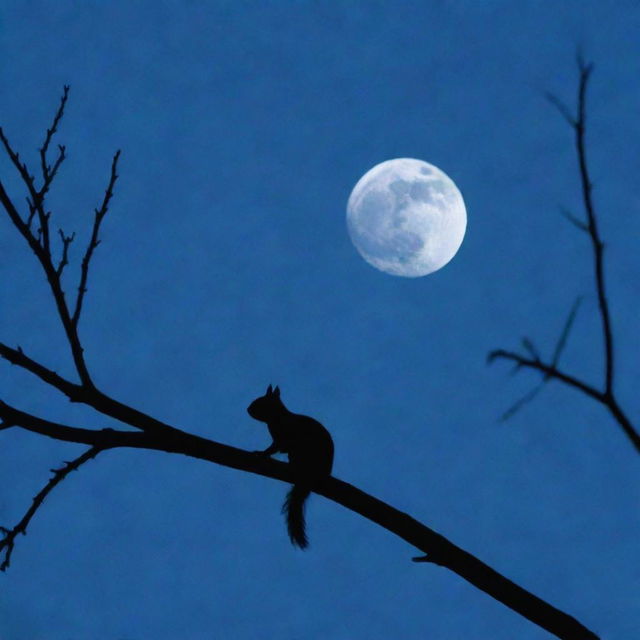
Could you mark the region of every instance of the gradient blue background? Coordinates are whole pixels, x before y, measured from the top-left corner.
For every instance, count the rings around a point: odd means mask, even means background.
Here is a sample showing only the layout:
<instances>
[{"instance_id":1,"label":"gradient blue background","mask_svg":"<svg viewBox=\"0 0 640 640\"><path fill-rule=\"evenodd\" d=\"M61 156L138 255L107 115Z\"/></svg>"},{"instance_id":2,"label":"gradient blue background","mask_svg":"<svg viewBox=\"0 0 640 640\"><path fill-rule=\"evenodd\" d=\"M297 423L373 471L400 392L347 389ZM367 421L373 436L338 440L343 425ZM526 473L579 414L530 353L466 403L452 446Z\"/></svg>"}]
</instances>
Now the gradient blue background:
<instances>
[{"instance_id":1,"label":"gradient blue background","mask_svg":"<svg viewBox=\"0 0 640 640\"><path fill-rule=\"evenodd\" d=\"M271 382L279 384L289 408L321 419L337 442L335 474L413 515L541 597L572 614L606 638L634 638L640 617L640 460L612 420L588 399L555 383L506 425L497 418L539 379L529 372L509 378L507 365L485 366L486 353L497 346L514 347L527 334L549 355L575 296L586 295L562 365L596 385L602 378L602 352L588 239L560 216L559 205L581 212L571 130L542 95L548 89L574 105L577 45L598 64L589 96L589 144L615 330L619 395L630 416L638 416L638 195L640 11L634 2L157 2L65 2L5 2L0 13L0 120L14 145L33 162L64 83L73 87L60 137L70 153L50 200L57 223L80 234L70 253L75 269L116 148L122 148L121 178L92 269L81 334L94 378L107 392L183 429L247 449L267 447L267 429L249 418L244 407ZM186 458L138 451L114 451L98 458L55 490L16 547L10 572L0 576L0 636L2 640L288 639L543 639L549 635L442 568L411 563L415 550L379 527L315 495L309 507L311 550L297 553L289 544L279 511L286 487L280 483ZM447 171L464 193L469 219L466 239L456 259L438 273L416 280L390 277L369 267L352 248L345 229L345 202L358 177L379 161L399 156L420 157ZM45 286L33 259L4 219L0 222L1 338L71 377L70 359ZM80 453L80 448L13 430L0 434L0 524L14 524L57 464ZM20 371L1 365L1 397L39 415L83 426L108 426L107 419L70 405ZM0 170L18 203L24 196L3 157ZM65 286L75 287L70 267Z\"/></svg>"}]
</instances>

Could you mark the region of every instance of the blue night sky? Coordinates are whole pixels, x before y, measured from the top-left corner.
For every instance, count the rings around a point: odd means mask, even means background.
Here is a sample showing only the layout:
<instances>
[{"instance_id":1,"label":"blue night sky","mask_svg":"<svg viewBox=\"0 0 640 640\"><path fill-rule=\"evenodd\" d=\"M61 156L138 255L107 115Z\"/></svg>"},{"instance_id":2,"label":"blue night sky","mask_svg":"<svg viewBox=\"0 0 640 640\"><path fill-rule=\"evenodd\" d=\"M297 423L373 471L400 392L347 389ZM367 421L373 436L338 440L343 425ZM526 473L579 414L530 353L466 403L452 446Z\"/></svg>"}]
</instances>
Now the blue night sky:
<instances>
[{"instance_id":1,"label":"blue night sky","mask_svg":"<svg viewBox=\"0 0 640 640\"><path fill-rule=\"evenodd\" d=\"M324 2L7 1L0 10L0 122L13 144L37 169L37 150L65 83L72 92L59 139L70 154L50 197L55 225L79 233L70 255L75 270L106 183L112 152L122 147L120 178L92 269L80 332L94 379L106 392L182 429L252 451L269 445L268 429L245 414L246 405L271 383L279 384L289 409L314 416L330 429L337 447L334 474L423 521L540 597L574 616L605 638L633 638L640 620L640 460L611 417L587 398L555 382L506 424L499 415L539 380L528 371L511 378L508 364L485 365L486 353L495 347L516 348L526 334L549 356L576 295L585 296L561 366L598 386L602 378L602 347L589 240L559 214L561 205L582 214L572 131L543 96L547 89L574 105L577 45L596 63L588 102L590 159L606 255L606 272L616 336L618 394L630 417L638 416L638 195L640 12L635 2L538 1ZM285 484L174 454L124 450L105 453L66 480L47 501L16 546L8 573L0 575L0 637L4 640L344 639L357 638L542 640L551 636L444 569L410 562L417 551L388 532L321 497L311 496L308 514L311 549L305 553L291 548L280 512ZM345 205L353 185L373 165L393 157L419 157L445 170L465 196L468 232L459 253L446 268L422 279L386 276L365 263L348 240ZM71 378L72 364L42 273L4 216L0 223L0 338ZM55 466L85 450L14 429L0 433L0 525L14 525ZM117 426L86 408L74 406L16 368L0 362L1 397L20 408L79 427ZM3 156L1 177L20 205L25 197ZM65 285L71 292L78 272L69 268Z\"/></svg>"}]
</instances>

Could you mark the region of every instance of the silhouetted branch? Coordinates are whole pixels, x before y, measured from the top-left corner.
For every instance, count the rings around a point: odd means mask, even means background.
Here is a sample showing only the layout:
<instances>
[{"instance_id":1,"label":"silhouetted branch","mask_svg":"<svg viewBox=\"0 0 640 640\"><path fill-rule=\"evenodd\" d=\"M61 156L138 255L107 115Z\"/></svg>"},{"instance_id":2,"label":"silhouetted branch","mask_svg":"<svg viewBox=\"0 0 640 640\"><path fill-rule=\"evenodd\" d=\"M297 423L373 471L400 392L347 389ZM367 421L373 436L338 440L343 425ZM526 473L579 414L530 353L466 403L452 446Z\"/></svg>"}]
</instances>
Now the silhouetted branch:
<instances>
[{"instance_id":1,"label":"silhouetted branch","mask_svg":"<svg viewBox=\"0 0 640 640\"><path fill-rule=\"evenodd\" d=\"M68 263L68 247L73 241L75 237L75 232L69 236L65 235L62 229L59 229L59 233L62 243L62 254L61 259L56 270L58 278L60 278L65 267Z\"/></svg>"},{"instance_id":2,"label":"silhouetted branch","mask_svg":"<svg viewBox=\"0 0 640 640\"><path fill-rule=\"evenodd\" d=\"M560 213L577 228L582 231L588 233L589 231L588 226L584 222L580 220L569 211L565 208L561 208Z\"/></svg>"},{"instance_id":3,"label":"silhouetted branch","mask_svg":"<svg viewBox=\"0 0 640 640\"><path fill-rule=\"evenodd\" d=\"M528 368L536 370L544 374L546 380L554 378L581 391L604 405L621 427L636 450L640 453L640 434L620 408L614 393L614 366L615 358L612 327L609 306L605 288L603 251L604 245L599 233L597 217L592 195L592 183L587 163L586 144L586 96L588 84L593 70L593 64L586 64L579 54L578 59L579 80L578 85L576 115L572 114L570 109L553 94L546 94L547 99L555 106L574 131L576 152L580 177L582 198L586 221L580 220L566 210L562 210L563 215L580 230L588 234L591 242L594 265L595 285L602 328L602 336L604 348L604 372L603 391L599 390L577 378L561 372L557 367L560 356L565 346L581 299L576 300L567 320L550 363L544 363L540 357L527 349L531 357L527 357L515 352L498 349L491 352L488 358L489 363L499 358L515 362L517 368ZM524 403L517 402L518 408Z\"/></svg>"},{"instance_id":4,"label":"silhouetted branch","mask_svg":"<svg viewBox=\"0 0 640 640\"><path fill-rule=\"evenodd\" d=\"M0 540L0 554L4 553L4 557L0 565L0 571L5 571L10 565L11 555L13 551L16 537L20 534L26 535L28 526L32 518L40 507L49 493L61 482L66 478L69 473L76 470L83 464L93 458L100 452L100 448L92 447L83 454L72 461L66 462L63 467L51 470L54 475L33 499L31 505L23 517L14 527L10 529L0 526L0 532L3 536Z\"/></svg>"},{"instance_id":5,"label":"silhouetted branch","mask_svg":"<svg viewBox=\"0 0 640 640\"><path fill-rule=\"evenodd\" d=\"M0 357L15 365L19 366L36 376L44 382L54 387L64 394L73 402L81 402L80 397L83 391L83 386L71 382L63 378L53 371L32 359L27 356L20 347L14 349L0 342Z\"/></svg>"},{"instance_id":6,"label":"silhouetted branch","mask_svg":"<svg viewBox=\"0 0 640 640\"><path fill-rule=\"evenodd\" d=\"M535 398L544 387L549 378L546 377L528 392L522 396L516 401L505 411L504 411L500 417L500 422L506 422L525 406L534 400Z\"/></svg>"},{"instance_id":7,"label":"silhouetted branch","mask_svg":"<svg viewBox=\"0 0 640 640\"><path fill-rule=\"evenodd\" d=\"M113 188L118 177L117 172L117 164L121 153L119 149L115 154L112 161L110 179L100 208L94 211L95 214L91 237L84 256L81 267L81 275L75 309L72 319L73 328L77 328L82 308L87 283L89 266L94 251L97 247L100 241L98 237L101 223L107 213L109 204L113 194Z\"/></svg>"},{"instance_id":8,"label":"silhouetted branch","mask_svg":"<svg viewBox=\"0 0 640 640\"><path fill-rule=\"evenodd\" d=\"M583 392L598 401L602 402L604 397L603 393L578 379L568 374L563 373L555 367L540 360L533 358L528 358L517 353L501 349L498 349L490 352L487 359L488 363L501 359L508 360L514 362L520 367L528 368L536 370L542 373L549 379L556 379Z\"/></svg>"},{"instance_id":9,"label":"silhouetted branch","mask_svg":"<svg viewBox=\"0 0 640 640\"><path fill-rule=\"evenodd\" d=\"M43 179L43 186L42 190L44 195L48 189L56 174L60 165L64 159L65 155L65 147L60 145L58 157L52 169L47 162L47 152L52 139L63 116L69 92L70 87L66 84L63 89L63 94L60 100L60 103L53 120L52 126L47 130L44 142L39 151L40 153L41 167Z\"/></svg>"},{"instance_id":10,"label":"silhouetted branch","mask_svg":"<svg viewBox=\"0 0 640 640\"><path fill-rule=\"evenodd\" d=\"M16 535L24 531L44 499L69 473L103 450L129 447L180 454L287 482L294 480L287 464L188 433L158 420L110 397L93 384L85 363L77 328L87 287L88 272L93 253L99 242L100 226L108 210L117 176L118 151L113 158L109 182L100 209L96 208L91 237L82 261L79 287L73 313L67 305L61 285L61 274L68 262L68 247L73 237L60 232L63 245L61 260L55 268L45 234L50 216L43 209L44 191L40 197L26 166L13 151L0 129L0 137L29 191L29 214L23 219L0 181L0 200L11 220L40 263L50 286L81 382L72 382L16 349L0 343L0 357L24 369L61 392L72 402L82 402L99 412L130 426L136 430L86 429L53 422L23 411L0 400L0 429L15 426L45 437L87 445L91 448L77 459L54 471L54 476L34 499L34 504L14 529L3 529L5 536L0 546L5 552L5 569L8 565ZM525 590L423 524L385 503L336 478L328 477L314 486L314 491L391 531L421 551L432 563L447 568L539 626L566 640L594 640L597 636L573 618ZM52 126L48 131L41 152L42 171L47 189L55 176L59 162L51 168L46 163L46 152L62 117L68 91L67 86ZM543 363L529 340L525 345L531 356L530 362ZM31 230L31 223L37 214L43 229L37 238Z\"/></svg>"},{"instance_id":11,"label":"silhouetted branch","mask_svg":"<svg viewBox=\"0 0 640 640\"><path fill-rule=\"evenodd\" d=\"M25 222L0 181L0 202L4 207L14 225L26 241L42 267L55 301L57 310L68 340L75 366L83 385L89 387L93 385L84 357L84 352L77 331L77 316L73 321L61 284L61 263L55 268L52 257L49 238L49 225L50 213L44 209L45 196L64 157L65 151L63 146L59 146L60 154L52 170L46 163L46 151L63 115L69 88L66 87L52 126L48 131L41 152L41 163L44 156L43 174L45 182L40 190L36 189L33 175L28 170L26 163L20 161L19 154L13 150L1 127L0 138L9 157L19 173L29 193L27 200L29 212ZM115 181L114 170L112 166L112 177L103 204L104 211L100 210L102 218L106 213L106 207L111 197L113 185ZM37 237L31 230L31 223L36 214L40 224ZM63 260L65 253L67 247L63 246ZM97 238L92 237L92 242ZM94 224L94 236L96 232Z\"/></svg>"},{"instance_id":12,"label":"silhouetted branch","mask_svg":"<svg viewBox=\"0 0 640 640\"><path fill-rule=\"evenodd\" d=\"M561 334L556 345L552 359L551 365L555 368L565 347L579 307L582 301L582 297L578 296L574 302L566 320Z\"/></svg>"},{"instance_id":13,"label":"silhouetted branch","mask_svg":"<svg viewBox=\"0 0 640 640\"><path fill-rule=\"evenodd\" d=\"M426 554L431 562L450 570L520 614L559 637L567 640L580 639L594 639L598 637L574 619L520 587L478 559L449 541L438 533L395 508L343 481L330 477L314 487L315 492L357 513L394 533ZM181 454L291 483L293 479L287 464L174 429L164 434L116 431L111 429L93 430L65 426L37 418L0 402L0 416L28 430L59 439L87 444L103 449L121 447L143 448Z\"/></svg>"}]
</instances>

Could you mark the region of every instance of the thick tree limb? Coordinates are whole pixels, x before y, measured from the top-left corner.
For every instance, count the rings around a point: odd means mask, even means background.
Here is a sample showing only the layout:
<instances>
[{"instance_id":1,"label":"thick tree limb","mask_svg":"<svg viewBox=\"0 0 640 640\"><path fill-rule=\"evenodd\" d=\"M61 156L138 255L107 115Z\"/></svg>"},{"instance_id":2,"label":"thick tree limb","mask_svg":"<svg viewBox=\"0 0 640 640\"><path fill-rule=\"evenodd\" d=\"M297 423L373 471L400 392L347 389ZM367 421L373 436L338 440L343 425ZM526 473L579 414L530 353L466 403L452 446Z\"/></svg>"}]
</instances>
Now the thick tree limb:
<instances>
[{"instance_id":1,"label":"thick tree limb","mask_svg":"<svg viewBox=\"0 0 640 640\"><path fill-rule=\"evenodd\" d=\"M87 387L80 384L73 383L29 357L20 348L14 349L3 343L0 343L0 356L12 364L19 366L53 387L65 395L71 402L87 404L97 411L135 428L154 433L163 433L182 432L144 413L122 403L108 396L93 386Z\"/></svg>"},{"instance_id":2,"label":"thick tree limb","mask_svg":"<svg viewBox=\"0 0 640 640\"><path fill-rule=\"evenodd\" d=\"M428 561L450 570L510 608L558 637L568 640L593 639L598 637L572 617L547 603L521 587L425 525L386 503L337 478L331 477L314 488L315 492L359 514L400 537L427 555ZM121 447L133 447L181 454L286 482L294 480L287 464L197 436L172 428L170 432L159 434L105 430L80 429L47 421L20 411L0 402L0 416L28 430L58 439L86 444L102 449Z\"/></svg>"}]
</instances>

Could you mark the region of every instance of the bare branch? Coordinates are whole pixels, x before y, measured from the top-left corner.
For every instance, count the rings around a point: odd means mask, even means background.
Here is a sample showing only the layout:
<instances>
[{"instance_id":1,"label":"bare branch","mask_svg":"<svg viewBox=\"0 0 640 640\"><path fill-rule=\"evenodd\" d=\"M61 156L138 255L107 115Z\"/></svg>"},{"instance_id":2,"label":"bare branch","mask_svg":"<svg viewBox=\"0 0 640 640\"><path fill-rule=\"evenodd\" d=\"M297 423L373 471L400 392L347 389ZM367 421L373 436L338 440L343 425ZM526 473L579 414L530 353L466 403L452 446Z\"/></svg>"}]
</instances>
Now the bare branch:
<instances>
[{"instance_id":1,"label":"bare branch","mask_svg":"<svg viewBox=\"0 0 640 640\"><path fill-rule=\"evenodd\" d=\"M584 222L580 220L569 211L565 208L561 208L561 214L577 228L580 230L588 233L588 226Z\"/></svg>"},{"instance_id":2,"label":"bare branch","mask_svg":"<svg viewBox=\"0 0 640 640\"><path fill-rule=\"evenodd\" d=\"M48 242L48 235L45 241L44 233L48 233L48 224L49 214L44 211L41 201L33 193L33 178L31 175L26 182L31 194L31 200L28 200L30 212L27 222L23 220L0 180L0 202L4 207L12 222L26 241L42 267L52 292L58 313L67 337L77 371L84 385L89 387L93 384L86 365L82 348L77 331L71 320L70 313L60 281L60 276L53 264ZM41 224L42 241L34 236L29 227L36 211ZM7 151L16 166L21 167L18 157L11 148L0 128L0 139L4 144Z\"/></svg>"},{"instance_id":3,"label":"bare branch","mask_svg":"<svg viewBox=\"0 0 640 640\"><path fill-rule=\"evenodd\" d=\"M515 402L500 416L500 422L506 422L525 406L531 402L535 398L545 385L549 378L545 377L539 384L534 387Z\"/></svg>"},{"instance_id":4,"label":"bare branch","mask_svg":"<svg viewBox=\"0 0 640 640\"><path fill-rule=\"evenodd\" d=\"M128 436L140 436L145 435L140 433L111 430L87 429L67 426L40 418L11 406L0 399L0 418L6 423L53 439L80 444L86 444L103 448L112 448L116 446L134 446L133 442ZM126 445L122 442L132 443Z\"/></svg>"},{"instance_id":5,"label":"bare branch","mask_svg":"<svg viewBox=\"0 0 640 640\"><path fill-rule=\"evenodd\" d=\"M538 350L530 339L524 336L521 341L523 346L533 359L537 360L540 358Z\"/></svg>"},{"instance_id":6,"label":"bare branch","mask_svg":"<svg viewBox=\"0 0 640 640\"><path fill-rule=\"evenodd\" d=\"M490 352L487 359L488 363L501 359L515 362L518 366L539 371L549 378L557 379L570 386L576 388L605 406L620 426L636 450L640 453L640 435L633 426L631 422L619 406L614 396L602 392L574 377L562 372L555 367L538 360L526 358L514 352L499 349Z\"/></svg>"},{"instance_id":7,"label":"bare branch","mask_svg":"<svg viewBox=\"0 0 640 640\"><path fill-rule=\"evenodd\" d=\"M23 351L20 347L14 349L3 343L0 343L0 356L12 364L16 365L30 372L44 382L52 386L68 397L71 402L79 402L90 406L99 412L135 428L152 434L177 435L184 435L184 433L144 413L113 399L94 387L73 383L29 357Z\"/></svg>"},{"instance_id":8,"label":"bare branch","mask_svg":"<svg viewBox=\"0 0 640 640\"><path fill-rule=\"evenodd\" d=\"M25 354L20 347L14 349L3 343L0 343L0 356L12 364L19 366L33 374L46 383L56 388L69 398L73 402L80 402L83 391L83 387L64 379L55 372L45 367Z\"/></svg>"},{"instance_id":9,"label":"bare branch","mask_svg":"<svg viewBox=\"0 0 640 640\"><path fill-rule=\"evenodd\" d=\"M41 246L48 255L49 252L49 216L45 211L43 206L44 196L36 189L34 176L29 173L26 163L20 161L19 154L13 150L2 128L0 126L0 138L7 153L12 162L18 171L29 193L30 198L29 203L29 207L34 209L37 213L40 225L41 239Z\"/></svg>"},{"instance_id":10,"label":"bare branch","mask_svg":"<svg viewBox=\"0 0 640 640\"><path fill-rule=\"evenodd\" d=\"M498 359L505 359L514 363L517 370L523 367L534 369L544 374L545 379L554 378L585 393L605 406L623 430L636 450L640 453L640 434L632 424L620 407L615 396L614 389L615 358L612 326L608 301L605 288L604 269L604 246L599 233L597 218L592 196L593 185L588 168L586 152L586 97L588 85L594 67L592 63L587 63L579 52L577 62L579 75L577 97L577 115L573 116L565 104L551 94L546 94L548 98L574 130L576 151L579 169L582 199L586 217L586 222L579 219L566 210L562 210L563 215L580 230L586 232L590 237L593 255L596 291L601 322L604 350L604 382L602 391L560 371L557 366L560 357L565 346L580 303L580 297L576 300L567 318L561 335L558 341L550 364L543 363L536 352L525 346L531 357L527 358L516 353L500 349L492 351L487 358L489 362ZM514 405L517 410L521 405L521 401L527 402L538 392L534 390Z\"/></svg>"},{"instance_id":11,"label":"bare branch","mask_svg":"<svg viewBox=\"0 0 640 640\"><path fill-rule=\"evenodd\" d=\"M393 507L345 482L330 476L313 488L315 492L355 512L394 533L426 554L430 562L445 567L528 619L559 637L568 640L578 639L593 640L598 637L572 617L557 609L514 583L433 530ZM20 426L44 435L75 442L82 441L102 449L126 446L177 453L288 482L293 480L289 465L281 462L173 429L170 433L154 434L105 430L98 431L69 427L42 420L19 411L0 401L0 417L14 421Z\"/></svg>"},{"instance_id":12,"label":"bare branch","mask_svg":"<svg viewBox=\"0 0 640 640\"><path fill-rule=\"evenodd\" d=\"M604 246L599 234L596 215L592 197L592 184L587 164L585 140L586 112L586 93L588 84L593 68L593 64L587 64L579 57L578 62L580 74L578 93L578 118L575 125L576 145L582 189L583 202L587 216L588 230L592 243L594 258L596 289L601 318L605 356L605 393L611 395L613 391L614 377L614 355L613 338L609 308L605 290L603 256Z\"/></svg>"},{"instance_id":13,"label":"bare branch","mask_svg":"<svg viewBox=\"0 0 640 640\"><path fill-rule=\"evenodd\" d=\"M560 113L570 125L570 126L575 127L576 125L576 120L567 106L553 94L549 92L545 92L545 96L550 103L557 108Z\"/></svg>"},{"instance_id":14,"label":"bare branch","mask_svg":"<svg viewBox=\"0 0 640 640\"><path fill-rule=\"evenodd\" d=\"M66 147L63 145L58 145L58 156L52 168L47 170L47 176L43 183L43 185L39 191L39 199L43 201L62 163L66 158Z\"/></svg>"},{"instance_id":15,"label":"bare branch","mask_svg":"<svg viewBox=\"0 0 640 640\"><path fill-rule=\"evenodd\" d=\"M68 476L71 472L76 470L85 463L96 456L102 450L96 447L92 447L83 454L72 461L67 462L60 468L51 470L54 474L43 488L34 497L30 506L23 517L14 527L10 529L0 526L0 532L5 535L0 540L0 554L4 553L4 557L0 565L0 571L5 571L10 565L11 555L13 551L16 537L20 534L26 535L28 526L31 520L50 492Z\"/></svg>"},{"instance_id":16,"label":"bare branch","mask_svg":"<svg viewBox=\"0 0 640 640\"><path fill-rule=\"evenodd\" d=\"M574 302L566 320L561 334L555 348L551 364L553 368L557 367L561 355L567 342L569 335L574 323L577 312L582 301L582 296L578 296Z\"/></svg>"},{"instance_id":17,"label":"bare branch","mask_svg":"<svg viewBox=\"0 0 640 640\"><path fill-rule=\"evenodd\" d=\"M14 204L8 195L1 181L0 182L0 202L5 209L10 219L16 228L27 242L30 248L42 264L42 259L46 259L43 249L41 245L31 231L30 226L35 211L35 207L28 218L27 223L23 220Z\"/></svg>"},{"instance_id":18,"label":"bare branch","mask_svg":"<svg viewBox=\"0 0 640 640\"><path fill-rule=\"evenodd\" d=\"M39 151L40 153L41 166L44 185L50 184L54 177L64 157L64 146L59 146L60 153L52 170L47 163L47 152L53 137L57 131L58 126L63 116L70 89L69 85L65 85L58 109L54 117L52 125L47 131L44 142Z\"/></svg>"},{"instance_id":19,"label":"bare branch","mask_svg":"<svg viewBox=\"0 0 640 640\"><path fill-rule=\"evenodd\" d=\"M109 203L113 195L113 188L118 177L117 172L117 164L121 153L119 149L114 156L112 161L110 179L100 208L95 210L94 222L91 237L84 256L81 267L81 275L75 309L72 318L72 324L75 329L77 328L87 287L88 272L90 263L93 253L99 242L99 232L102 221L107 214Z\"/></svg>"},{"instance_id":20,"label":"bare branch","mask_svg":"<svg viewBox=\"0 0 640 640\"><path fill-rule=\"evenodd\" d=\"M604 401L604 394L596 389L574 377L560 371L556 368L537 359L533 359L522 356L516 353L501 349L490 351L487 360L489 364L498 359L508 360L516 363L521 367L537 370L542 373L547 377L559 380L570 386L579 390L600 402Z\"/></svg>"},{"instance_id":21,"label":"bare branch","mask_svg":"<svg viewBox=\"0 0 640 640\"><path fill-rule=\"evenodd\" d=\"M521 409L535 399L544 386L553 376L549 373L545 373L542 381L521 397L508 408L500 417L500 421L505 422L515 415ZM558 362L566 343L575 319L576 314L582 298L578 297L574 303L570 311L556 346L550 367L553 369L557 369ZM540 356L537 350L531 341L526 337L521 340L524 347L531 356L531 361L542 365ZM515 371L519 371L525 365L525 361L519 358L515 360Z\"/></svg>"},{"instance_id":22,"label":"bare branch","mask_svg":"<svg viewBox=\"0 0 640 640\"><path fill-rule=\"evenodd\" d=\"M58 278L60 278L62 274L64 268L68 263L68 247L73 241L75 237L75 231L69 236L65 235L62 229L59 229L59 233L62 243L62 254L61 259L56 270Z\"/></svg>"}]
</instances>

